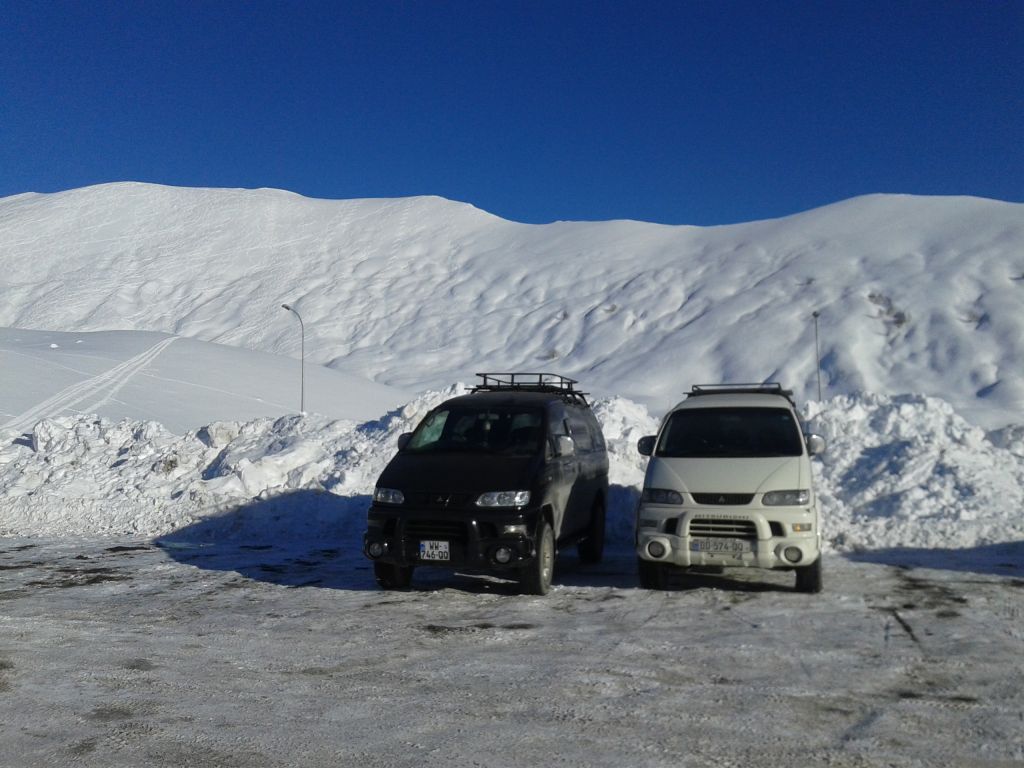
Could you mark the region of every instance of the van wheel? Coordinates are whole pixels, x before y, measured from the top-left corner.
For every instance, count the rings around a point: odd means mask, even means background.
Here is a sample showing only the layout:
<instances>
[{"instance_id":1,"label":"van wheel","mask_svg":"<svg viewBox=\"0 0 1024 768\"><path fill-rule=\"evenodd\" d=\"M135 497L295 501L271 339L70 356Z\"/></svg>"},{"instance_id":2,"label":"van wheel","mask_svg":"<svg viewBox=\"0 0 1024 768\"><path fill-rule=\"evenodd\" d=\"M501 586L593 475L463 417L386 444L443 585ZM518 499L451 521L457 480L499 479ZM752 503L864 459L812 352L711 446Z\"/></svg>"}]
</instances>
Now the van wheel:
<instances>
[{"instance_id":1,"label":"van wheel","mask_svg":"<svg viewBox=\"0 0 1024 768\"><path fill-rule=\"evenodd\" d=\"M796 568L796 590L800 592L811 593L819 593L823 590L821 556L819 555L818 559L812 564L808 566Z\"/></svg>"},{"instance_id":2,"label":"van wheel","mask_svg":"<svg viewBox=\"0 0 1024 768\"><path fill-rule=\"evenodd\" d=\"M524 569L521 582L522 593L536 595L546 595L550 589L553 573L555 554L555 547L553 531L547 520L543 520L540 524L537 536L535 557Z\"/></svg>"},{"instance_id":3,"label":"van wheel","mask_svg":"<svg viewBox=\"0 0 1024 768\"><path fill-rule=\"evenodd\" d=\"M584 539L581 540L577 546L580 559L583 563L592 564L600 563L603 556L605 533L605 525L606 515L604 505L600 499L596 499L593 506L590 523Z\"/></svg>"},{"instance_id":4,"label":"van wheel","mask_svg":"<svg viewBox=\"0 0 1024 768\"><path fill-rule=\"evenodd\" d=\"M651 590L663 590L667 587L668 579L668 573L667 566L661 563L657 563L638 558L637 563L640 584L641 588Z\"/></svg>"},{"instance_id":5,"label":"van wheel","mask_svg":"<svg viewBox=\"0 0 1024 768\"><path fill-rule=\"evenodd\" d=\"M413 571L413 566L404 567L387 563L374 562L374 573L377 584L384 589L404 589L409 587L411 583Z\"/></svg>"}]
</instances>

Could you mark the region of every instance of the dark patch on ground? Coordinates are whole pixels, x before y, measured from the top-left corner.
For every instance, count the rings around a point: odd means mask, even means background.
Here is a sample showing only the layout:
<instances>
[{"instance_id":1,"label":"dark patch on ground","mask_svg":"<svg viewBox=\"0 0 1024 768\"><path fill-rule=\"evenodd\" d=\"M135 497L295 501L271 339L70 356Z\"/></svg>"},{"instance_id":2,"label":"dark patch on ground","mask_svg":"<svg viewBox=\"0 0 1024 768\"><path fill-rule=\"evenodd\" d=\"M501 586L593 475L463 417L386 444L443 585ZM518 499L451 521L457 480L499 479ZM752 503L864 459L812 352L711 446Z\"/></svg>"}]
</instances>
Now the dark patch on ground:
<instances>
[{"instance_id":1,"label":"dark patch on ground","mask_svg":"<svg viewBox=\"0 0 1024 768\"><path fill-rule=\"evenodd\" d=\"M95 739L90 739L78 742L70 746L68 750L71 755L77 757L86 755L92 753L97 747L97 743Z\"/></svg>"},{"instance_id":2,"label":"dark patch on ground","mask_svg":"<svg viewBox=\"0 0 1024 768\"><path fill-rule=\"evenodd\" d=\"M151 671L156 669L156 665L147 659L141 658L129 660L122 665L124 669L139 671Z\"/></svg>"},{"instance_id":3,"label":"dark patch on ground","mask_svg":"<svg viewBox=\"0 0 1024 768\"><path fill-rule=\"evenodd\" d=\"M135 546L121 545L110 547L103 550L109 553L118 553L138 551L147 551L153 549L153 547L142 545Z\"/></svg>"},{"instance_id":4,"label":"dark patch on ground","mask_svg":"<svg viewBox=\"0 0 1024 768\"><path fill-rule=\"evenodd\" d=\"M99 722L114 722L120 720L130 719L134 717L134 713L131 709L121 706L104 706L95 709L87 715L87 719Z\"/></svg>"},{"instance_id":5,"label":"dark patch on ground","mask_svg":"<svg viewBox=\"0 0 1024 768\"><path fill-rule=\"evenodd\" d=\"M896 572L900 582L897 588L900 592L913 594L921 600L922 607L928 609L938 609L947 608L951 605L966 605L968 602L967 598L959 594L947 585L939 584L914 576L906 570L901 569ZM917 603L910 601L909 606L917 607Z\"/></svg>"},{"instance_id":6,"label":"dark patch on ground","mask_svg":"<svg viewBox=\"0 0 1024 768\"><path fill-rule=\"evenodd\" d=\"M57 576L48 580L39 580L25 583L29 587L44 587L64 589L73 587L93 585L108 582L114 582L130 580L130 576L112 569L100 567L90 568L84 568L63 567L54 570Z\"/></svg>"},{"instance_id":7,"label":"dark patch on ground","mask_svg":"<svg viewBox=\"0 0 1024 768\"><path fill-rule=\"evenodd\" d=\"M429 633L437 635L466 633L470 633L482 630L496 629L513 630L527 630L536 628L536 624L524 623L513 623L498 625L491 622L480 622L462 626L452 626L433 624L424 625L420 628Z\"/></svg>"}]
</instances>

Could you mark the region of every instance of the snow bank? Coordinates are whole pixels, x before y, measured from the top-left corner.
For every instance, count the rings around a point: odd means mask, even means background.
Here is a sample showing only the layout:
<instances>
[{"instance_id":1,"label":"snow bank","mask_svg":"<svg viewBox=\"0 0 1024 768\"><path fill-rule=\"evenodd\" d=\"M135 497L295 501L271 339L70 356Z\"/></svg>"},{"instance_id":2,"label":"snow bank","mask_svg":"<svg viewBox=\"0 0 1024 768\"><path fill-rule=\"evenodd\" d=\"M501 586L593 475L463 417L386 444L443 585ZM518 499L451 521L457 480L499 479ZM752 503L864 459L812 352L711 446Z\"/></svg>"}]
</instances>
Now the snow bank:
<instances>
[{"instance_id":1,"label":"snow bank","mask_svg":"<svg viewBox=\"0 0 1024 768\"><path fill-rule=\"evenodd\" d=\"M34 536L105 534L163 536L184 530L195 536L272 540L327 535L345 529L361 529L375 480L395 450L398 434L411 430L429 409L463 389L459 385L427 393L376 421L362 423L311 416L215 423L180 437L156 423L63 417L38 423L29 440L9 431L0 435L0 533ZM892 396L843 396L810 407L808 426L828 439L829 450L817 463L827 545L841 551L903 547L957 548L1024 539L1024 465L1018 427L989 434L963 420L947 402L919 395ZM638 437L655 432L657 423L642 405L617 397L595 401L594 410L604 429L610 453L612 493L609 506L610 546L628 547L632 539L633 512L646 461L635 451Z\"/></svg>"},{"instance_id":2,"label":"snow bank","mask_svg":"<svg viewBox=\"0 0 1024 768\"><path fill-rule=\"evenodd\" d=\"M824 404L810 403L809 427L828 439L828 451L821 458L821 493L826 514L825 527L830 544L837 549L874 549L891 547L960 548L1024 539L1024 451L1020 451L1020 427L1008 428L989 435L960 417L946 401L920 395L897 396L862 395L837 397Z\"/></svg>"}]
</instances>

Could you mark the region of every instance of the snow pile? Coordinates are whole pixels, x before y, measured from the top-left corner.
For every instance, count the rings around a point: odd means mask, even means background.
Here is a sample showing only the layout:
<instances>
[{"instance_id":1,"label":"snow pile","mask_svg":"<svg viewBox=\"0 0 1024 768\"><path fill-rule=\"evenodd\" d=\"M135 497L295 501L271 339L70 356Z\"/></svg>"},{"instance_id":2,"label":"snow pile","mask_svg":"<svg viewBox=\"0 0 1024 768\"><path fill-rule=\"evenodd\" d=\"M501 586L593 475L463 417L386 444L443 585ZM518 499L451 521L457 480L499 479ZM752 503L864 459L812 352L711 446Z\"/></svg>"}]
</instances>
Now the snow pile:
<instances>
[{"instance_id":1,"label":"snow pile","mask_svg":"<svg viewBox=\"0 0 1024 768\"><path fill-rule=\"evenodd\" d=\"M341 497L369 496L377 476L394 452L398 434L412 429L430 408L462 389L458 384L448 390L428 393L377 421L360 425L353 421L294 415L246 422L217 422L185 435L174 435L155 422L113 421L91 417L61 417L37 423L29 441L10 430L0 434L0 533L30 535L129 534L155 536L206 521L206 533L271 537L305 535L311 526L326 522L306 519L302 510L278 502L279 517L262 530L237 516L217 522L228 513L301 490L328 493Z\"/></svg>"},{"instance_id":2,"label":"snow pile","mask_svg":"<svg viewBox=\"0 0 1024 768\"><path fill-rule=\"evenodd\" d=\"M1020 451L1020 427L1010 428L993 433L994 440L958 415L946 401L920 395L884 396L837 397L823 404L810 403L809 428L827 438L829 450L820 457L823 470L819 485L825 515L824 532L831 545L840 550L895 547L964 548L999 542L1024 540L1024 451Z\"/></svg>"},{"instance_id":3,"label":"snow pile","mask_svg":"<svg viewBox=\"0 0 1024 768\"><path fill-rule=\"evenodd\" d=\"M395 451L399 433L411 431L428 410L464 389L459 385L427 393L376 421L364 423L313 416L215 423L180 437L155 423L66 417L39 422L28 440L10 431L0 434L0 533L26 535L130 534L147 536L230 537L276 541L283 538L332 536L341 530L361 530L375 480ZM957 548L1024 539L1024 459L1018 451L1020 430L999 433L1012 447L1003 447L956 414L949 404L927 396L841 396L811 407L808 426L828 439L829 447L817 465L827 544L838 551L902 547ZM636 451L637 438L654 432L658 425L643 406L619 397L595 401L594 410L602 424L610 453L609 545L628 548L632 538L634 509L646 462Z\"/></svg>"}]
</instances>

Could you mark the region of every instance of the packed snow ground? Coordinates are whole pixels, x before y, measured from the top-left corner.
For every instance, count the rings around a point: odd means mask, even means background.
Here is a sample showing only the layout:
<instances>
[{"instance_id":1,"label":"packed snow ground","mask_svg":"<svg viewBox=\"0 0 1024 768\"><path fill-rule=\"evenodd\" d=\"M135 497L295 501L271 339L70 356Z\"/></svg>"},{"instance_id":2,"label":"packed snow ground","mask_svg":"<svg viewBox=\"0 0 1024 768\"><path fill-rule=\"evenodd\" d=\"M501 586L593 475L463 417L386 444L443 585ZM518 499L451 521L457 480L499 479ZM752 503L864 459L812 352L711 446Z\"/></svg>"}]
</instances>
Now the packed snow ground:
<instances>
[{"instance_id":1,"label":"packed snow ground","mask_svg":"<svg viewBox=\"0 0 1024 768\"><path fill-rule=\"evenodd\" d=\"M560 558L553 591L544 598L521 596L507 583L446 573L418 573L411 592L380 593L358 549L358 531L287 545L246 545L176 539L160 548L141 540L0 539L0 720L4 725L0 764L19 768L266 767L546 766L679 767L798 765L814 768L1007 768L1024 760L1023 580L972 569L896 568L829 555L825 563L826 593L814 596L793 592L791 576L708 577L661 592L637 589L633 558L615 553L598 567L582 566L574 556ZM1020 544L999 556L1020 561Z\"/></svg>"}]
</instances>

